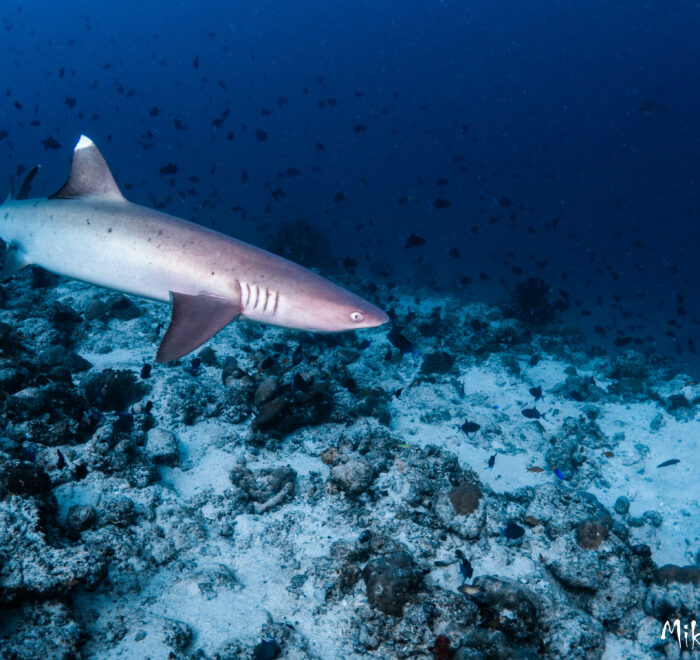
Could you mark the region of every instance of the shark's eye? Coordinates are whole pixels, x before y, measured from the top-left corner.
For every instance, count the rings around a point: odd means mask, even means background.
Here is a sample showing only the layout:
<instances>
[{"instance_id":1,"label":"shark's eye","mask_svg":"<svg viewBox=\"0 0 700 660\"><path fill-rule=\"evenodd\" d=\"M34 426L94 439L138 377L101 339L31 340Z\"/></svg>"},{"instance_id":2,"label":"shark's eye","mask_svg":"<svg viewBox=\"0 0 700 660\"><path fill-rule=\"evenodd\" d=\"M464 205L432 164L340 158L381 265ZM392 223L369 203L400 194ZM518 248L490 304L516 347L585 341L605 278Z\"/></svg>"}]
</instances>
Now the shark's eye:
<instances>
[{"instance_id":1,"label":"shark's eye","mask_svg":"<svg viewBox=\"0 0 700 660\"><path fill-rule=\"evenodd\" d=\"M350 314L350 319L355 322L359 322L363 320L363 314L357 311L355 311Z\"/></svg>"}]
</instances>

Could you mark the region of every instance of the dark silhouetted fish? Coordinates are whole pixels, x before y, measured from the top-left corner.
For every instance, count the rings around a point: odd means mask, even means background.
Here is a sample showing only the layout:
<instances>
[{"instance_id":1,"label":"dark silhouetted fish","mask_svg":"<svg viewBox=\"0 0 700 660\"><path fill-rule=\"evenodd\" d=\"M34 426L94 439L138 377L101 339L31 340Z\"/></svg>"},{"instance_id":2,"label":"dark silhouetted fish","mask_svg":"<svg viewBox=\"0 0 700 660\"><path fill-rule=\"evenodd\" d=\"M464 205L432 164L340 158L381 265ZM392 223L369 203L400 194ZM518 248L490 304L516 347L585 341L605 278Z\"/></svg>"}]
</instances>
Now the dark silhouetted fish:
<instances>
[{"instance_id":1,"label":"dark silhouetted fish","mask_svg":"<svg viewBox=\"0 0 700 660\"><path fill-rule=\"evenodd\" d=\"M406 353L410 353L414 351L414 345L395 327L386 335L392 345L400 351L402 355Z\"/></svg>"},{"instance_id":2,"label":"dark silhouetted fish","mask_svg":"<svg viewBox=\"0 0 700 660\"><path fill-rule=\"evenodd\" d=\"M665 461L658 465L657 464L657 468L660 468L669 466L674 465L680 463L680 459L670 459Z\"/></svg>"},{"instance_id":3,"label":"dark silhouetted fish","mask_svg":"<svg viewBox=\"0 0 700 660\"><path fill-rule=\"evenodd\" d=\"M46 151L47 150L57 150L61 148L61 144L52 136L49 136L48 138L41 141Z\"/></svg>"},{"instance_id":4,"label":"dark silhouetted fish","mask_svg":"<svg viewBox=\"0 0 700 660\"><path fill-rule=\"evenodd\" d=\"M168 164L160 168L159 171L160 175L165 176L173 175L177 173L180 167L172 163L168 163Z\"/></svg>"},{"instance_id":5,"label":"dark silhouetted fish","mask_svg":"<svg viewBox=\"0 0 700 660\"><path fill-rule=\"evenodd\" d=\"M545 418L545 414L540 412L535 408L526 408L521 411L522 415L529 419L536 419Z\"/></svg>"},{"instance_id":6,"label":"dark silhouetted fish","mask_svg":"<svg viewBox=\"0 0 700 660\"><path fill-rule=\"evenodd\" d=\"M459 427L466 435L474 434L479 431L481 427L478 423L467 420Z\"/></svg>"},{"instance_id":7,"label":"dark silhouetted fish","mask_svg":"<svg viewBox=\"0 0 700 660\"><path fill-rule=\"evenodd\" d=\"M427 240L413 233L406 239L404 247L407 249L414 247L418 247L424 245Z\"/></svg>"}]
</instances>

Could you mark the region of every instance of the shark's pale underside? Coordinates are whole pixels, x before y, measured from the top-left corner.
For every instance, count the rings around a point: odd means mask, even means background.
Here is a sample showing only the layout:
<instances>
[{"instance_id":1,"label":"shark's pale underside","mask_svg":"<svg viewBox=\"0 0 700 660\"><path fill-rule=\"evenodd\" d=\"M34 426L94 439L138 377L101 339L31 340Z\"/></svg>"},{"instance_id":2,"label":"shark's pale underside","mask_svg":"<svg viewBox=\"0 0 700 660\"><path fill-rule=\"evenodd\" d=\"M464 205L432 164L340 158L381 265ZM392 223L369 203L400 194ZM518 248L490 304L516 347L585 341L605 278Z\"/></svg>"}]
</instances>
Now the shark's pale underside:
<instances>
[{"instance_id":1,"label":"shark's pale underside","mask_svg":"<svg viewBox=\"0 0 700 660\"><path fill-rule=\"evenodd\" d=\"M6 260L0 281L4 281L26 265L35 264L57 274L142 297L172 303L172 318L157 353L157 362L168 362L190 353L238 316L274 325L317 332L333 332L380 326L389 320L385 313L365 300L309 270L276 255L207 228L127 201L123 196L99 150L89 138L82 136L74 149L71 174L65 185L49 198L25 199L28 182L16 197L11 194L0 208L0 236L7 244Z\"/></svg>"}]
</instances>

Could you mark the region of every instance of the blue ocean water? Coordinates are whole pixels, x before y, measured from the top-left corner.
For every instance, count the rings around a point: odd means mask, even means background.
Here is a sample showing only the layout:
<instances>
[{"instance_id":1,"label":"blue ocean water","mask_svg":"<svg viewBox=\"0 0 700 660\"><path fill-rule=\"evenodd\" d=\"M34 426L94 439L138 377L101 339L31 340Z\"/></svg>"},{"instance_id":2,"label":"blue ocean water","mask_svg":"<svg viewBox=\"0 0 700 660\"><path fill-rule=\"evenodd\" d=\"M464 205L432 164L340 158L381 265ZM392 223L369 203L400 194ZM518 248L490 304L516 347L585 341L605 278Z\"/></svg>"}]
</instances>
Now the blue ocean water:
<instances>
[{"instance_id":1,"label":"blue ocean water","mask_svg":"<svg viewBox=\"0 0 700 660\"><path fill-rule=\"evenodd\" d=\"M314 335L237 321L180 360L153 362L170 313L164 306L27 269L0 287L0 657L344 658L635 658L658 652L664 622L690 625L700 611L700 523L697 516L700 234L700 6L697 1L359 1L45 2L5 3L0 9L0 179L20 181L39 162L30 196L47 196L63 186L80 135L95 141L127 199L216 229L314 268L389 312L393 324L355 333Z\"/></svg>"},{"instance_id":2,"label":"blue ocean water","mask_svg":"<svg viewBox=\"0 0 700 660\"><path fill-rule=\"evenodd\" d=\"M99 145L128 197L265 246L282 222L308 221L330 238L336 259L358 260L360 272L413 288L433 287L477 302L507 300L516 283L532 276L544 280L557 300L564 289L571 305L564 317L587 330L593 343L665 352L689 372L699 373L694 340L699 317L697 244L699 131L698 127L700 46L695 38L700 21L697 3L519 2L341 2L127 3L116 4L31 2L4 6L2 20L3 113L0 117L0 162L7 178L20 166L44 165L33 191L47 193L62 185L71 149L82 132ZM405 241L412 233L426 240L422 246L406 250Z\"/></svg>"}]
</instances>

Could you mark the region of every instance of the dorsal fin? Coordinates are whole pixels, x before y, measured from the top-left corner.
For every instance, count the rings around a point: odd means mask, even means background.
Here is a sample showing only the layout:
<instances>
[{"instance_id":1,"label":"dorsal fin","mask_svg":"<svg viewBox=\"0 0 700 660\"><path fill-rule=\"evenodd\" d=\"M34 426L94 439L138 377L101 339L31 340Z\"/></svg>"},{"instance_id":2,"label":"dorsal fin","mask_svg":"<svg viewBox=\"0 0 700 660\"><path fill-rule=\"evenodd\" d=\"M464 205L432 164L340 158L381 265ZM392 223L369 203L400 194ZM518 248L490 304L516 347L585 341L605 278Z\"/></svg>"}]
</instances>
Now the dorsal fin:
<instances>
[{"instance_id":1,"label":"dorsal fin","mask_svg":"<svg viewBox=\"0 0 700 660\"><path fill-rule=\"evenodd\" d=\"M62 188L50 197L50 199L73 199L81 197L95 197L117 201L125 200L115 181L104 158L93 142L83 134L75 147L73 156L71 173L69 178Z\"/></svg>"}]
</instances>

